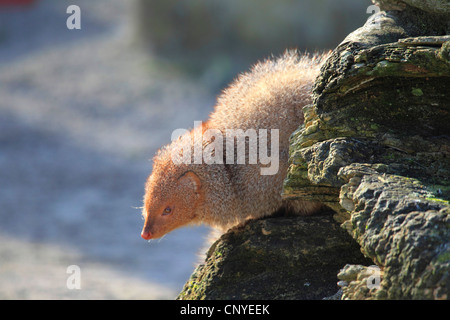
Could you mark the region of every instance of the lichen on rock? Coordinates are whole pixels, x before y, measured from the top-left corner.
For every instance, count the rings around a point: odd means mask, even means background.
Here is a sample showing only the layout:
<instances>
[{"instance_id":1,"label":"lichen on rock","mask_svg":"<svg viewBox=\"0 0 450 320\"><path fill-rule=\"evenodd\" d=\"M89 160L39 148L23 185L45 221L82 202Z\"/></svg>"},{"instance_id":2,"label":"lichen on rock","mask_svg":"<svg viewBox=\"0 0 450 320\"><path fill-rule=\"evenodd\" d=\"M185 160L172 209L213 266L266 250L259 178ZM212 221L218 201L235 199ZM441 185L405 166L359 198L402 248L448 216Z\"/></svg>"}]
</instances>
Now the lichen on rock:
<instances>
[{"instance_id":1,"label":"lichen on rock","mask_svg":"<svg viewBox=\"0 0 450 320\"><path fill-rule=\"evenodd\" d=\"M360 245L362 250L381 270L382 280L376 289L369 290L357 276L343 287L343 299L447 299L450 291L450 225L449 221L450 205L450 106L447 92L450 85L450 54L449 19L410 6L414 1L397 1L402 7L400 11L379 12L380 29L371 21L347 37L334 52L322 70L314 89L314 103L305 110L305 123L291 137L291 165L285 182L284 193L285 198L305 197L322 201L336 212L335 217ZM420 31L418 25L425 26Z\"/></svg>"},{"instance_id":2,"label":"lichen on rock","mask_svg":"<svg viewBox=\"0 0 450 320\"><path fill-rule=\"evenodd\" d=\"M311 217L275 217L249 222L245 225L233 228L213 244L209 250L205 262L198 266L177 298L182 300L201 299L321 299L332 296L338 292L336 273L347 263L361 264L370 262L362 255L358 246L330 215L325 214Z\"/></svg>"}]
</instances>

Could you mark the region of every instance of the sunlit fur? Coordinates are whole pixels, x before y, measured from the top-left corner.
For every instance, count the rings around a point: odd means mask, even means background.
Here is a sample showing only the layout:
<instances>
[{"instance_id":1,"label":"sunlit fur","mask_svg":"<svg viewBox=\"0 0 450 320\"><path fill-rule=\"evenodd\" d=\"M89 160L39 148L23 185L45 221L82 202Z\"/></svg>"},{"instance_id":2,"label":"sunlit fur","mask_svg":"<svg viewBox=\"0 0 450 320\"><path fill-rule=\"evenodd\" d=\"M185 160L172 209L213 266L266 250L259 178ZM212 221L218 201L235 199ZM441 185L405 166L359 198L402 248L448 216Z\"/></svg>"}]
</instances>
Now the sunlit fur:
<instances>
[{"instance_id":1,"label":"sunlit fur","mask_svg":"<svg viewBox=\"0 0 450 320\"><path fill-rule=\"evenodd\" d=\"M153 170L147 181L144 200L143 213L145 220L142 236L147 239L158 238L179 227L190 224L203 223L225 230L250 218L259 218L274 213L287 204L281 197L282 184L287 172L289 137L303 122L302 107L311 103L311 89L320 67L327 55L301 56L294 52L288 52L281 57L265 61L255 65L249 72L241 75L219 96L214 112L210 115L210 119L200 127L195 128L188 134L193 138L195 134L212 128L224 132L228 129L279 129L279 172L274 175L260 175L260 164L231 165L217 164L188 164L174 165L171 156L173 151L184 143L189 143L187 147L193 150L194 146L182 137L161 149L154 158ZM299 214L312 214L319 208L320 204L296 200L288 206ZM173 208L172 213L168 215L162 215L166 206Z\"/></svg>"}]
</instances>

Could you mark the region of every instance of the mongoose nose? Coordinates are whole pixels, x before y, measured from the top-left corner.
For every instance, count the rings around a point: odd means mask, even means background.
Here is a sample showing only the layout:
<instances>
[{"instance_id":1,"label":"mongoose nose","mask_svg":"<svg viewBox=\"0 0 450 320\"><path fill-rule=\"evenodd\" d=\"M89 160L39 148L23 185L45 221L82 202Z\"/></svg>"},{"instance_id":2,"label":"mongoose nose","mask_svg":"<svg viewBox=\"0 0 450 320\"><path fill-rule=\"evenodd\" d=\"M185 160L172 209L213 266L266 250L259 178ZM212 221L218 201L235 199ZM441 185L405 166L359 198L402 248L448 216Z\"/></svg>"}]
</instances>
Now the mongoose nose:
<instances>
[{"instance_id":1,"label":"mongoose nose","mask_svg":"<svg viewBox=\"0 0 450 320\"><path fill-rule=\"evenodd\" d=\"M146 240L150 240L152 237L152 235L150 231L146 229L144 229L141 233L141 237Z\"/></svg>"}]
</instances>

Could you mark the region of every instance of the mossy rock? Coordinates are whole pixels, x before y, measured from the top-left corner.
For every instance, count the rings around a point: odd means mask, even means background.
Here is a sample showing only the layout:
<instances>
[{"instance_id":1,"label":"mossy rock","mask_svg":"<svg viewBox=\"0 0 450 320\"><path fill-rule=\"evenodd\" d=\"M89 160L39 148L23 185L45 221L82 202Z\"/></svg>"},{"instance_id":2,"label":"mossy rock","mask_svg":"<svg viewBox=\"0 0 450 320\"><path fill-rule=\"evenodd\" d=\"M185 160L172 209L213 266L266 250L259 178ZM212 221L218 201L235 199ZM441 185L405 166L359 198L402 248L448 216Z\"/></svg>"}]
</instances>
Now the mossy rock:
<instances>
[{"instance_id":1,"label":"mossy rock","mask_svg":"<svg viewBox=\"0 0 450 320\"><path fill-rule=\"evenodd\" d=\"M436 14L412 5L414 1L382 1L382 9L389 5L395 11L382 11L345 39L334 51L322 69L313 91L313 104L305 108L305 123L292 135L290 165L284 188L285 198L305 198L321 201L328 195L325 203L336 212L335 217L360 245L364 253L380 268L383 278L377 290L367 290L363 276L342 288L346 299L448 299L450 292L449 228L450 198L450 104L448 98L450 83L450 43L448 15Z\"/></svg>"},{"instance_id":2,"label":"mossy rock","mask_svg":"<svg viewBox=\"0 0 450 320\"><path fill-rule=\"evenodd\" d=\"M449 4L447 0L372 0L372 2L379 6L381 10L405 10L408 6L415 7L428 12L441 15L446 15L450 14L450 8Z\"/></svg>"},{"instance_id":3,"label":"mossy rock","mask_svg":"<svg viewBox=\"0 0 450 320\"><path fill-rule=\"evenodd\" d=\"M334 295L339 289L336 276L340 269L348 263L371 263L362 254L358 246L329 214L312 217L278 217L252 221L242 226L233 228L212 245L208 252L206 262L198 266L177 298L183 300L216 299L322 299Z\"/></svg>"}]
</instances>

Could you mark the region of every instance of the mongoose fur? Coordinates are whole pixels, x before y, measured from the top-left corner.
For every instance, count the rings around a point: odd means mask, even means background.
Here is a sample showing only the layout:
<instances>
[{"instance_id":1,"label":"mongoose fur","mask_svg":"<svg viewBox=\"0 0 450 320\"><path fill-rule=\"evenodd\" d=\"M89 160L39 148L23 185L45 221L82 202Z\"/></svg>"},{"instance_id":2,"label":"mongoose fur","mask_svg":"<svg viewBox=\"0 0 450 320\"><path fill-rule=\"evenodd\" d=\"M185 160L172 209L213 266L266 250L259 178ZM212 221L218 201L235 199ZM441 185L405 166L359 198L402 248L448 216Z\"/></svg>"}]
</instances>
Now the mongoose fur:
<instances>
[{"instance_id":1,"label":"mongoose fur","mask_svg":"<svg viewBox=\"0 0 450 320\"><path fill-rule=\"evenodd\" d=\"M282 208L287 208L297 214L306 215L315 213L322 206L317 203L298 200L288 201L281 198L282 185L288 168L288 159L289 137L303 122L303 106L311 103L311 88L320 68L327 55L300 55L296 52L289 51L280 57L256 64L250 71L239 76L219 97L214 111L208 121L197 127L187 134L190 139L179 138L161 149L154 158L153 170L146 183L143 210L145 222L141 235L145 240L158 238L183 225L204 223L224 231L251 218L260 218L272 214ZM262 164L190 163L175 164L172 160L171 153L183 147L194 149L193 137L197 134L202 134L209 129L216 129L223 133L228 129L279 129L279 171L273 175L261 175ZM212 139L202 142L203 150Z\"/></svg>"}]
</instances>

